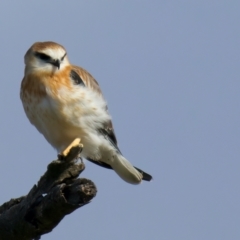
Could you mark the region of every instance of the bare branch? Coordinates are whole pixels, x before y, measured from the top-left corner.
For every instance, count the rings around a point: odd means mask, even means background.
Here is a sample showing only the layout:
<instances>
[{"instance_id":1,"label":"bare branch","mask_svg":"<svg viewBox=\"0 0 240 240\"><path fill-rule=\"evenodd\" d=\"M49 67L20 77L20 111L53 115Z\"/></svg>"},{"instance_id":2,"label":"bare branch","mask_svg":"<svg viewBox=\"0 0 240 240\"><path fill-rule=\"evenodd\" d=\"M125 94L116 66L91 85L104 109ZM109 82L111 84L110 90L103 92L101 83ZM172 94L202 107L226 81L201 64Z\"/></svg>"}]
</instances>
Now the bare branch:
<instances>
[{"instance_id":1,"label":"bare branch","mask_svg":"<svg viewBox=\"0 0 240 240\"><path fill-rule=\"evenodd\" d=\"M60 154L57 159L49 164L46 172L40 179L37 185L34 185L33 187L27 195L16 199L12 199L0 206L0 240L25 240L40 239L41 235L45 234L53 230L62 219L68 214L90 202L91 199L96 196L97 189L92 181L85 179L78 179L79 174L83 171L85 167L83 163L77 160L83 147L80 143L80 139L75 139L69 146L69 147Z\"/></svg>"}]
</instances>

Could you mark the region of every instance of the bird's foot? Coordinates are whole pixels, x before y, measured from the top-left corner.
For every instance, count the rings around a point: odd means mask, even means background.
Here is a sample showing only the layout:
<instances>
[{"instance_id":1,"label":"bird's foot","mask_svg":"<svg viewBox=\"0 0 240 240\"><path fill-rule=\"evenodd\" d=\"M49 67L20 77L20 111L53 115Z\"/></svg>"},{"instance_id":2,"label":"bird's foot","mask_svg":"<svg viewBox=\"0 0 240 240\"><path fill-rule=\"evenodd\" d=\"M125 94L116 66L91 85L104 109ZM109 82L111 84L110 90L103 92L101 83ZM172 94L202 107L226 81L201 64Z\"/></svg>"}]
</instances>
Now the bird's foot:
<instances>
[{"instance_id":1,"label":"bird's foot","mask_svg":"<svg viewBox=\"0 0 240 240\"><path fill-rule=\"evenodd\" d=\"M58 155L58 160L64 161L68 161L70 159L76 159L80 158L80 154L83 148L83 144L79 143L81 142L81 140L80 138L76 138L66 149L59 154Z\"/></svg>"}]
</instances>

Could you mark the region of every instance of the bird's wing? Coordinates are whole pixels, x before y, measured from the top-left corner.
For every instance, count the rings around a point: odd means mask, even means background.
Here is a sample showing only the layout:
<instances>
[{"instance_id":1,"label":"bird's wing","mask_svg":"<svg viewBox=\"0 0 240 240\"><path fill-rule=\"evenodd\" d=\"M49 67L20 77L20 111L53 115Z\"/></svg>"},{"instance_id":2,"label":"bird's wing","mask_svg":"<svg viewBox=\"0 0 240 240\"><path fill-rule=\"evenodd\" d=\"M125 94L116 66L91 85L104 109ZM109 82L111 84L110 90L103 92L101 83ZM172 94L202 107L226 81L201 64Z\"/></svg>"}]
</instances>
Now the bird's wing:
<instances>
[{"instance_id":1,"label":"bird's wing","mask_svg":"<svg viewBox=\"0 0 240 240\"><path fill-rule=\"evenodd\" d=\"M93 76L84 69L80 67L74 65L70 71L70 77L75 81L79 83L77 84L82 84L87 87L100 94L103 99L103 95L101 91L100 87L98 83L93 77ZM117 141L115 133L113 127L112 121L105 122L102 129L99 129L99 132L105 136L114 146L120 153L120 151L117 146ZM107 106L106 104L106 111L108 111Z\"/></svg>"},{"instance_id":2,"label":"bird's wing","mask_svg":"<svg viewBox=\"0 0 240 240\"><path fill-rule=\"evenodd\" d=\"M74 71L77 75L79 75L80 78L83 82L86 87L90 88L94 91L98 93L103 97L100 87L98 83L89 72L88 72L84 69L80 67L76 66L72 66L72 70L70 71Z\"/></svg>"},{"instance_id":3,"label":"bird's wing","mask_svg":"<svg viewBox=\"0 0 240 240\"><path fill-rule=\"evenodd\" d=\"M103 97L100 87L98 83L93 77L93 76L84 69L80 67L76 66L73 66L70 73L70 77L78 84L81 84L89 88L98 93ZM117 141L115 133L113 127L112 121L107 121L109 122L104 123L103 128L99 129L99 133L103 135L114 147L117 151L121 154L120 150L117 145ZM98 161L88 158L87 158L89 161L102 167L109 168L107 169L112 169L112 167L108 164L102 161ZM152 177L152 176L146 173L140 169L135 167L133 167L137 170L143 175L143 180L150 181L151 181ZM107 106L106 107L106 111L108 111Z\"/></svg>"}]
</instances>

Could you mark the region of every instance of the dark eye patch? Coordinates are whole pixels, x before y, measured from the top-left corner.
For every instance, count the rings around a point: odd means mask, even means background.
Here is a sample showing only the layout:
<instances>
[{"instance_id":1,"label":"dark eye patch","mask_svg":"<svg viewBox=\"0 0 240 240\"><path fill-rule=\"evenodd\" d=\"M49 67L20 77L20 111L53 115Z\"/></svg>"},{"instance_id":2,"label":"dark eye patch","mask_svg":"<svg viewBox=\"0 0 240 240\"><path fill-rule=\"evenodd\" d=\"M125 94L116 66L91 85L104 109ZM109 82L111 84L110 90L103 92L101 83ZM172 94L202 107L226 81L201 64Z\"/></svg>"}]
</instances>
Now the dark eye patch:
<instances>
[{"instance_id":1,"label":"dark eye patch","mask_svg":"<svg viewBox=\"0 0 240 240\"><path fill-rule=\"evenodd\" d=\"M76 85L81 85L85 86L84 82L83 81L79 75L78 75L76 71L72 70L70 72L70 77L74 82Z\"/></svg>"},{"instance_id":2,"label":"dark eye patch","mask_svg":"<svg viewBox=\"0 0 240 240\"><path fill-rule=\"evenodd\" d=\"M51 60L51 57L43 53L37 52L35 52L35 56L44 61L47 61Z\"/></svg>"},{"instance_id":3,"label":"dark eye patch","mask_svg":"<svg viewBox=\"0 0 240 240\"><path fill-rule=\"evenodd\" d=\"M63 57L62 56L61 61L63 61L67 54L66 52Z\"/></svg>"}]
</instances>

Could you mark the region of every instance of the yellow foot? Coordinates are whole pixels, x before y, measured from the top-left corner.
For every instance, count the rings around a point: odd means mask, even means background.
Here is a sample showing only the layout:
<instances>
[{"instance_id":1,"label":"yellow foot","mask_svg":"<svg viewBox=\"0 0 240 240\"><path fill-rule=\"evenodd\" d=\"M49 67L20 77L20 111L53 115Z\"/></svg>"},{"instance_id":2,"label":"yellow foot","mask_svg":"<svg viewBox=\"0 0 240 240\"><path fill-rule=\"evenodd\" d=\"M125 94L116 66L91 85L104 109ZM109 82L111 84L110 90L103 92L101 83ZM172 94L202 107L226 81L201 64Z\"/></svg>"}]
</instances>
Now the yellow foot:
<instances>
[{"instance_id":1,"label":"yellow foot","mask_svg":"<svg viewBox=\"0 0 240 240\"><path fill-rule=\"evenodd\" d=\"M83 148L83 144L79 143L81 142L81 139L80 138L76 138L64 151L59 154L58 155L58 159L61 160L70 160L75 159L80 157L80 154Z\"/></svg>"}]
</instances>

